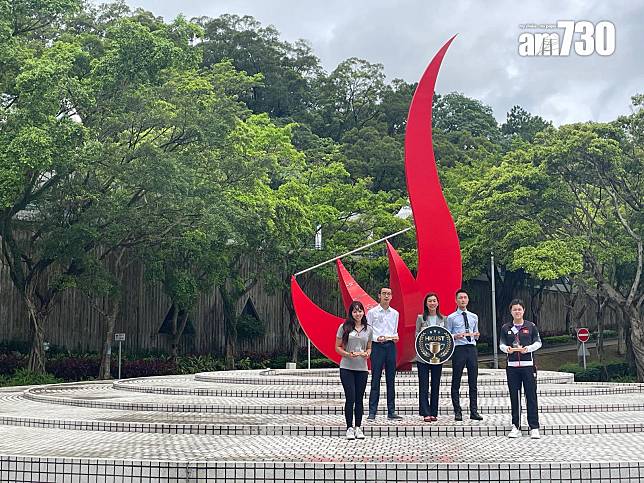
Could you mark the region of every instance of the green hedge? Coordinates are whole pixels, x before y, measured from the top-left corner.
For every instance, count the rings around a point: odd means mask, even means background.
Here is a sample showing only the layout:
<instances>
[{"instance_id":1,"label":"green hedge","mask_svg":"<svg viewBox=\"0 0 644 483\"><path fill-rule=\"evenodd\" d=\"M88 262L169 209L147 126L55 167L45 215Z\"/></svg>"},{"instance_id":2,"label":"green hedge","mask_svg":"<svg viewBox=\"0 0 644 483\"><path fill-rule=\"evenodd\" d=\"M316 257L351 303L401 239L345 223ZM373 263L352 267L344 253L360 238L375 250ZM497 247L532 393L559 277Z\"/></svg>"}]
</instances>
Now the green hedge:
<instances>
[{"instance_id":1,"label":"green hedge","mask_svg":"<svg viewBox=\"0 0 644 483\"><path fill-rule=\"evenodd\" d=\"M327 358L322 357L320 358L311 359L311 369L322 368L335 368L339 366L336 363ZM308 362L307 360L303 360L298 363L298 368L307 368Z\"/></svg>"},{"instance_id":2,"label":"green hedge","mask_svg":"<svg viewBox=\"0 0 644 483\"><path fill-rule=\"evenodd\" d=\"M547 345L565 344L574 342L575 338L569 335L559 335L557 336L548 336L542 338L542 342Z\"/></svg>"},{"instance_id":3,"label":"green hedge","mask_svg":"<svg viewBox=\"0 0 644 483\"><path fill-rule=\"evenodd\" d=\"M0 387L9 386L20 386L37 385L52 384L64 382L61 378L57 378L53 375L48 373L42 374L38 374L31 372L23 368L21 369L17 369L12 376L0 376Z\"/></svg>"},{"instance_id":4,"label":"green hedge","mask_svg":"<svg viewBox=\"0 0 644 483\"><path fill-rule=\"evenodd\" d=\"M586 369L575 363L568 363L561 366L558 371L574 373L576 382L634 382L636 374L625 361L611 361L603 364L596 362L588 363Z\"/></svg>"}]
</instances>

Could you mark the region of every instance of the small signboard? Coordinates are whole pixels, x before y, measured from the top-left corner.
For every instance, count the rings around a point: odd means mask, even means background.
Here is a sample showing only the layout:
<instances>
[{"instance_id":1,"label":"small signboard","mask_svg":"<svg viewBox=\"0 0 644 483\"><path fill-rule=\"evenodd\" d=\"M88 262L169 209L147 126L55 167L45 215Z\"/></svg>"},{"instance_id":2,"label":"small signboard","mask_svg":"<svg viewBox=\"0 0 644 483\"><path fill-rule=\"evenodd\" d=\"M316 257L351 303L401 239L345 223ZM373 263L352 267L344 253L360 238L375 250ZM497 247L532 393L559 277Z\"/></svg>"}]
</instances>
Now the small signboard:
<instances>
[{"instance_id":1,"label":"small signboard","mask_svg":"<svg viewBox=\"0 0 644 483\"><path fill-rule=\"evenodd\" d=\"M115 333L114 336L114 340L117 341L125 341L125 338L126 334L124 333Z\"/></svg>"},{"instance_id":2,"label":"small signboard","mask_svg":"<svg viewBox=\"0 0 644 483\"><path fill-rule=\"evenodd\" d=\"M579 342L584 343L588 342L590 335L588 328L581 328L577 330L577 338Z\"/></svg>"}]
</instances>

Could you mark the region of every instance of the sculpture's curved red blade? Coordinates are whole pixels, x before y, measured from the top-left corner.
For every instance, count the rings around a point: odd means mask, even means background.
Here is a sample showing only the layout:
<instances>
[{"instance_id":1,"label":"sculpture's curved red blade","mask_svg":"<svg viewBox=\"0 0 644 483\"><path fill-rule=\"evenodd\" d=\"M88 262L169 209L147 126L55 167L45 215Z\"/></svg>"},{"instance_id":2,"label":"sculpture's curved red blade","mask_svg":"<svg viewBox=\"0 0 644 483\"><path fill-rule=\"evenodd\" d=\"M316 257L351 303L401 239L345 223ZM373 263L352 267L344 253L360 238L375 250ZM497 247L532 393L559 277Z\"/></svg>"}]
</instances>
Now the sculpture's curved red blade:
<instances>
[{"instance_id":1,"label":"sculpture's curved red blade","mask_svg":"<svg viewBox=\"0 0 644 483\"><path fill-rule=\"evenodd\" d=\"M392 299L391 304L399 313L399 321L398 332L400 340L397 346L397 367L403 367L415 358L415 328L417 315L422 304L423 294L416 289L416 282L411 272L391 244L386 241L390 271L390 287L392 291Z\"/></svg>"},{"instance_id":2,"label":"sculpture's curved red blade","mask_svg":"<svg viewBox=\"0 0 644 483\"><path fill-rule=\"evenodd\" d=\"M461 282L462 273L460 247L454 223L442 192L432 145L432 103L437 75L443 58L454 36L437 53L424 73L416 90L409 110L405 141L405 165L407 186L417 233L418 271L415 279L394 248L387 242L390 272L390 283L393 293L392 306L400 312L399 331L400 339L397 352L397 367L407 367L415 357L414 337L416 316L422 312L422 299L429 290L438 293L444 314L455 308L454 295ZM295 309L304 331L318 349L329 358L337 362L341 359L335 352L335 331L342 320L320 309L305 295L293 277L291 282L292 294ZM348 307L352 300L361 300L366 309L377 304L355 281L338 260L337 268L344 305Z\"/></svg>"},{"instance_id":3,"label":"sculpture's curved red blade","mask_svg":"<svg viewBox=\"0 0 644 483\"><path fill-rule=\"evenodd\" d=\"M437 76L443 58L454 37L444 44L428 66L421 79L411 102L406 130L405 145L405 167L407 187L416 228L418 256L418 269L415 289L404 287L403 296L414 291L426 292L437 291L444 313L455 307L455 292L461 283L462 272L460 246L454 222L442 192L432 144L432 103Z\"/></svg>"},{"instance_id":4,"label":"sculpture's curved red blade","mask_svg":"<svg viewBox=\"0 0 644 483\"><path fill-rule=\"evenodd\" d=\"M343 303L347 311L352 301L360 301L363 305L366 311L367 311L378 304L374 299L365 292L349 273L339 259L336 262L339 280L340 290L342 294Z\"/></svg>"},{"instance_id":5,"label":"sculpture's curved red blade","mask_svg":"<svg viewBox=\"0 0 644 483\"><path fill-rule=\"evenodd\" d=\"M343 323L344 319L331 314L320 308L315 304L306 296L297 282L295 276L291 276L291 292L293 304L300 323L306 335L320 352L333 361L339 363L341 359L340 355L335 352L335 346L336 332L339 325Z\"/></svg>"}]
</instances>

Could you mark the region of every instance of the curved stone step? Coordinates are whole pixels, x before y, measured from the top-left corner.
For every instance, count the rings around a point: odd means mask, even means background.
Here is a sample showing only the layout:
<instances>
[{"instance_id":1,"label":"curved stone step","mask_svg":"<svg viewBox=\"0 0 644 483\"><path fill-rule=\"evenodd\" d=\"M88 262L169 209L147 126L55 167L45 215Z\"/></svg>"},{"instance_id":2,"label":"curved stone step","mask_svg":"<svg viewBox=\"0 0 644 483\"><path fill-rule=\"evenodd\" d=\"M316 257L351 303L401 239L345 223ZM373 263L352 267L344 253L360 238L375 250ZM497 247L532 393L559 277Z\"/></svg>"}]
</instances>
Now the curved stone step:
<instances>
[{"instance_id":1,"label":"curved stone step","mask_svg":"<svg viewBox=\"0 0 644 483\"><path fill-rule=\"evenodd\" d=\"M339 380L335 385L304 386L300 385L278 386L251 384L230 384L196 381L186 377L176 378L145 378L121 380L113 382L113 388L119 390L155 394L189 395L198 396L230 397L291 398L320 399L340 399L345 397ZM610 395L639 393L644 391L644 385L634 384L596 384L592 385L552 384L539 383L537 391L540 396L576 396ZM478 397L504 397L508 395L508 386L504 384L499 386L483 386L478 389ZM413 386L396 386L396 399L418 398L418 388ZM449 399L451 396L449 386L441 389L439 397ZM468 386L461 386L460 397L468 397ZM387 391L383 388L379 396L386 398ZM369 398L370 386L368 382L365 398Z\"/></svg>"},{"instance_id":2,"label":"curved stone step","mask_svg":"<svg viewBox=\"0 0 644 483\"><path fill-rule=\"evenodd\" d=\"M229 413L336 414L342 414L344 406L344 399L260 398L196 396L172 395L167 394L159 395L115 390L111 386L93 384L88 386L77 385L72 387L64 385L28 389L24 393L25 398L34 401L72 406L139 411L151 411ZM636 410L644 409L644 397L640 394L622 394L618 401L608 396L588 396L581 399L577 396L564 396L542 397L539 401L539 412L578 412L601 411ZM484 413L504 413L510 411L509 396L496 398L483 398L479 400L479 410ZM401 414L415 414L417 410L417 402L410 398L397 400L397 411ZM445 399L440 399L439 413L451 413L451 402ZM460 399L463 405L467 405L467 399ZM384 409L384 400L379 406Z\"/></svg>"},{"instance_id":3,"label":"curved stone step","mask_svg":"<svg viewBox=\"0 0 644 483\"><path fill-rule=\"evenodd\" d=\"M337 385L339 381L339 369L325 369L319 373L314 370L288 370L268 369L266 370L244 371L231 371L196 373L192 376L196 381L229 384L252 384L276 386L281 385ZM495 385L506 385L505 369L479 369L478 376L478 386ZM550 371L539 371L538 380L542 383L565 384L574 382L574 374ZM396 386L418 386L418 377L416 371L410 372L396 372ZM444 368L440 386L449 386L451 382L451 368ZM467 371L464 372L460 385L467 385ZM385 378L383 374L381 385L385 385Z\"/></svg>"},{"instance_id":4,"label":"curved stone step","mask_svg":"<svg viewBox=\"0 0 644 483\"><path fill-rule=\"evenodd\" d=\"M310 415L306 416L280 415L256 415L250 418L246 415L229 414L222 416L198 413L171 413L167 415L151 412L141 419L137 413L113 417L100 417L87 419L72 415L66 418L54 417L20 416L0 416L0 425L6 425L39 428L52 428L81 431L181 434L291 436L343 436L346 430L343 415ZM458 437L505 436L511 428L511 418L509 414L488 414L483 421L471 421L455 422L452 416L441 416L437 422L427 423L417 416L404 416L402 421L390 422L383 416L372 422L363 421L363 431L369 437ZM543 435L583 434L640 432L644 431L644 413L639 410L622 415L630 422L625 423L610 417L615 413L584 413L563 417L559 414L544 413L540 417ZM522 425L527 428L525 417Z\"/></svg>"}]
</instances>

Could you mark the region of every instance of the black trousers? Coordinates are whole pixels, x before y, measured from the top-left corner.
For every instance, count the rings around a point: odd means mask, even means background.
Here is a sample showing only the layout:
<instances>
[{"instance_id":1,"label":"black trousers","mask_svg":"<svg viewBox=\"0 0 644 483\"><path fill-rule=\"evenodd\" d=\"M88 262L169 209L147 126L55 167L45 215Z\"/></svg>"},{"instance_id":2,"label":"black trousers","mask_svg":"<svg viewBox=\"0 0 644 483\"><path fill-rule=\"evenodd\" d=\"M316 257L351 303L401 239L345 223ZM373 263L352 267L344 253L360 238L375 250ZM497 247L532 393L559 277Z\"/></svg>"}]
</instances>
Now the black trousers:
<instances>
[{"instance_id":1,"label":"black trousers","mask_svg":"<svg viewBox=\"0 0 644 483\"><path fill-rule=\"evenodd\" d=\"M451 397L453 406L455 413L462 413L459 392L461 380L464 368L467 367L469 392L469 406L471 414L478 412L477 405L477 387L478 365L477 350L474 345L469 344L467 345L460 345L456 346L452 360L452 365L453 371L451 385Z\"/></svg>"},{"instance_id":2,"label":"black trousers","mask_svg":"<svg viewBox=\"0 0 644 483\"><path fill-rule=\"evenodd\" d=\"M376 416L380 395L380 383L384 366L385 371L387 395L387 406L388 414L391 415L395 413L395 383L396 361L396 345L391 341L380 343L372 343L371 366L372 371L369 401L369 415Z\"/></svg>"},{"instance_id":3,"label":"black trousers","mask_svg":"<svg viewBox=\"0 0 644 483\"><path fill-rule=\"evenodd\" d=\"M536 374L533 366L526 366L522 367L507 367L506 370L507 379L510 395L512 415L512 423L515 427L520 428L520 391L522 386L525 394L527 406L527 418L530 429L539 428Z\"/></svg>"},{"instance_id":4,"label":"black trousers","mask_svg":"<svg viewBox=\"0 0 644 483\"><path fill-rule=\"evenodd\" d=\"M440 384L440 380L442 372L442 364L427 364L423 362L417 361L417 366L419 382L419 414L422 416L432 416L436 417L438 414L438 405ZM429 392L430 384L430 372L431 374L431 393Z\"/></svg>"},{"instance_id":5,"label":"black trousers","mask_svg":"<svg viewBox=\"0 0 644 483\"><path fill-rule=\"evenodd\" d=\"M360 427L362 423L362 419L364 412L363 402L365 393L368 375L368 371L357 371L348 369L340 368L340 377L345 395L345 416L347 428L353 427L353 420L355 412L355 423L356 427Z\"/></svg>"}]
</instances>

